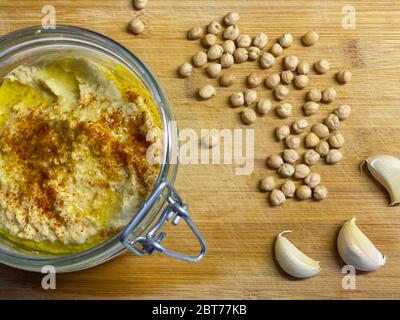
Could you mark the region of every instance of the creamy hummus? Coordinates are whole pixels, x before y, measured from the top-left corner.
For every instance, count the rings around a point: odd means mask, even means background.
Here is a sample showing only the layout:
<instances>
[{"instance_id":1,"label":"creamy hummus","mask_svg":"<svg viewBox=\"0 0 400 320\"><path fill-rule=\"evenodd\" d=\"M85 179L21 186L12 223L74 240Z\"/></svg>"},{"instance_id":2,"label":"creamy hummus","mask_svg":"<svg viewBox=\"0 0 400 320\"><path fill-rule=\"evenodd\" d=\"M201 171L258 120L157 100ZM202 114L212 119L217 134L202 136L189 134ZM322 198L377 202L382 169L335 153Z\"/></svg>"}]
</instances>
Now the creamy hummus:
<instances>
[{"instance_id":1,"label":"creamy hummus","mask_svg":"<svg viewBox=\"0 0 400 320\"><path fill-rule=\"evenodd\" d=\"M128 71L107 68L83 58L71 59L48 59L29 65L18 66L3 79L0 87L0 232L22 242L30 247L60 253L91 246L112 236L127 224L140 207L153 187L159 173L159 166L151 164L146 160L146 151L160 136L159 118L149 95L137 80L127 77ZM149 135L153 137L151 142L145 137Z\"/></svg>"}]
</instances>

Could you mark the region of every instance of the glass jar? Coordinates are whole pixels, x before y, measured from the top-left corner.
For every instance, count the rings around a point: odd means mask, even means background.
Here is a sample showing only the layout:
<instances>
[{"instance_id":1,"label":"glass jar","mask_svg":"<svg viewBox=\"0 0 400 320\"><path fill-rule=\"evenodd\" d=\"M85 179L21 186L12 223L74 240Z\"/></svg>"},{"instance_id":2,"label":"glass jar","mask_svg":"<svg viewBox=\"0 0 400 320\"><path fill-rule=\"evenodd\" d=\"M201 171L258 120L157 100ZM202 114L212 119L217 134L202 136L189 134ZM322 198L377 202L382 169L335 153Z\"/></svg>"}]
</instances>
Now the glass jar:
<instances>
[{"instance_id":1,"label":"glass jar","mask_svg":"<svg viewBox=\"0 0 400 320\"><path fill-rule=\"evenodd\" d=\"M58 26L54 29L44 29L40 27L33 27L10 33L0 38L0 79L17 66L40 57L54 54L67 56L76 53L80 55L94 55L98 58L108 60L121 66L130 72L147 88L159 110L163 127L163 159L156 184L152 192L143 205L130 222L119 234L92 248L75 254L59 256L40 253L20 247L6 238L0 239L0 262L20 269L40 272L43 266L51 265L59 272L67 272L76 271L92 267L116 257L127 249L138 255L150 254L157 251L172 257L191 262L196 262L202 259L206 251L206 246L203 238L191 220L186 206L182 201L173 186L177 172L179 142L177 129L174 116L167 99L157 80L141 60L128 50L116 42L98 33L80 28L68 26ZM161 243L166 234L160 231L163 224L170 220L176 226L181 220L185 221L200 243L200 251L197 256L191 257L166 249Z\"/></svg>"}]
</instances>

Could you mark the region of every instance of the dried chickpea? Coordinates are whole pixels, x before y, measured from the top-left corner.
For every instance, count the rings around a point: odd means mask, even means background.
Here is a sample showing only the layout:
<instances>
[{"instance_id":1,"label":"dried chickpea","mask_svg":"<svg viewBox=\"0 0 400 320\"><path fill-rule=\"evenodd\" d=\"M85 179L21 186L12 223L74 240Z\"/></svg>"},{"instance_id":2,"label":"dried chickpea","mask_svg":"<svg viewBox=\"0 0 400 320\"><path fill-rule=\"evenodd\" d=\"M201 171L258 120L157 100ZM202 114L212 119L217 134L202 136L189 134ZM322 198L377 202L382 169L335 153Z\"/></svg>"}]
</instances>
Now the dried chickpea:
<instances>
[{"instance_id":1,"label":"dried chickpea","mask_svg":"<svg viewBox=\"0 0 400 320\"><path fill-rule=\"evenodd\" d=\"M258 101L256 109L259 114L264 115L268 113L272 109L272 105L271 101L265 98L263 98Z\"/></svg>"},{"instance_id":2,"label":"dried chickpea","mask_svg":"<svg viewBox=\"0 0 400 320\"><path fill-rule=\"evenodd\" d=\"M310 187L306 185L303 185L296 189L296 195L298 199L303 200L310 199L312 195L312 191Z\"/></svg>"},{"instance_id":3,"label":"dried chickpea","mask_svg":"<svg viewBox=\"0 0 400 320\"><path fill-rule=\"evenodd\" d=\"M342 105L340 106L333 112L337 115L341 121L345 120L350 117L351 111L351 107L347 105Z\"/></svg>"},{"instance_id":4,"label":"dried chickpea","mask_svg":"<svg viewBox=\"0 0 400 320\"><path fill-rule=\"evenodd\" d=\"M221 64L216 63L212 63L207 66L206 71L211 78L215 78L220 74L221 70L222 69Z\"/></svg>"},{"instance_id":5,"label":"dried chickpea","mask_svg":"<svg viewBox=\"0 0 400 320\"><path fill-rule=\"evenodd\" d=\"M334 148L338 149L342 147L343 147L344 143L345 143L345 139L344 139L343 135L337 132L337 133L332 134L329 138L328 141L331 147Z\"/></svg>"},{"instance_id":6,"label":"dried chickpea","mask_svg":"<svg viewBox=\"0 0 400 320\"><path fill-rule=\"evenodd\" d=\"M326 60L319 60L314 64L314 68L317 73L322 74L323 74L329 71L330 67L330 63Z\"/></svg>"},{"instance_id":7,"label":"dried chickpea","mask_svg":"<svg viewBox=\"0 0 400 320\"><path fill-rule=\"evenodd\" d=\"M234 84L236 80L236 76L231 72L225 72L220 78L220 85L223 87L228 87Z\"/></svg>"},{"instance_id":8,"label":"dried chickpea","mask_svg":"<svg viewBox=\"0 0 400 320\"><path fill-rule=\"evenodd\" d=\"M307 134L305 138L305 144L306 148L312 148L317 146L320 141L320 139L317 135L312 132L311 132Z\"/></svg>"},{"instance_id":9,"label":"dried chickpea","mask_svg":"<svg viewBox=\"0 0 400 320\"><path fill-rule=\"evenodd\" d=\"M217 35L221 32L222 28L221 24L215 21L213 21L209 23L208 28L208 33Z\"/></svg>"},{"instance_id":10,"label":"dried chickpea","mask_svg":"<svg viewBox=\"0 0 400 320\"><path fill-rule=\"evenodd\" d=\"M299 89L303 89L307 87L308 86L309 80L307 76L305 75L297 75L295 78L294 82L295 86Z\"/></svg>"},{"instance_id":11,"label":"dried chickpea","mask_svg":"<svg viewBox=\"0 0 400 320\"><path fill-rule=\"evenodd\" d=\"M234 53L234 57L236 62L238 63L242 63L248 60L248 53L247 49L243 48L237 48Z\"/></svg>"},{"instance_id":12,"label":"dried chickpea","mask_svg":"<svg viewBox=\"0 0 400 320\"><path fill-rule=\"evenodd\" d=\"M277 100L281 100L285 99L288 95L289 93L289 89L285 86L281 85L277 85L274 89L274 95Z\"/></svg>"},{"instance_id":13,"label":"dried chickpea","mask_svg":"<svg viewBox=\"0 0 400 320\"><path fill-rule=\"evenodd\" d=\"M313 191L313 198L318 201L322 200L326 198L328 194L328 191L326 187L319 185L318 187L317 185Z\"/></svg>"},{"instance_id":14,"label":"dried chickpea","mask_svg":"<svg viewBox=\"0 0 400 320\"><path fill-rule=\"evenodd\" d=\"M320 159L320 155L315 150L311 149L311 150L306 151L304 155L304 161L306 165L311 166L317 164Z\"/></svg>"},{"instance_id":15,"label":"dried chickpea","mask_svg":"<svg viewBox=\"0 0 400 320\"><path fill-rule=\"evenodd\" d=\"M272 55L276 57L280 55L281 53L282 55L283 50L282 46L278 43L274 43L276 44L273 44L269 51Z\"/></svg>"},{"instance_id":16,"label":"dried chickpea","mask_svg":"<svg viewBox=\"0 0 400 320\"><path fill-rule=\"evenodd\" d=\"M270 176L268 176L266 177L260 181L260 190L262 191L269 192L273 190L276 186L276 183L274 177Z\"/></svg>"},{"instance_id":17,"label":"dried chickpea","mask_svg":"<svg viewBox=\"0 0 400 320\"><path fill-rule=\"evenodd\" d=\"M334 131L338 130L340 125L340 120L338 116L334 114L330 114L324 121L325 125L330 129L328 130Z\"/></svg>"},{"instance_id":18,"label":"dried chickpea","mask_svg":"<svg viewBox=\"0 0 400 320\"><path fill-rule=\"evenodd\" d=\"M144 9L147 3L147 0L135 0L134 2L134 6L137 10L141 10Z\"/></svg>"},{"instance_id":19,"label":"dried chickpea","mask_svg":"<svg viewBox=\"0 0 400 320\"><path fill-rule=\"evenodd\" d=\"M258 47L252 46L248 48L248 54L249 60L253 61L257 60L260 55L261 51Z\"/></svg>"},{"instance_id":20,"label":"dried chickpea","mask_svg":"<svg viewBox=\"0 0 400 320\"><path fill-rule=\"evenodd\" d=\"M211 47L211 46L216 44L217 40L217 36L213 34L207 34L202 38L202 42L203 46L207 47Z\"/></svg>"},{"instance_id":21,"label":"dried chickpea","mask_svg":"<svg viewBox=\"0 0 400 320\"><path fill-rule=\"evenodd\" d=\"M307 93L306 98L307 101L319 102L321 100L322 96L322 94L320 90L315 88L313 88Z\"/></svg>"},{"instance_id":22,"label":"dried chickpea","mask_svg":"<svg viewBox=\"0 0 400 320\"><path fill-rule=\"evenodd\" d=\"M240 32L239 28L235 25L231 25L227 27L224 32L223 37L226 40L230 40L234 41L239 37L240 33Z\"/></svg>"},{"instance_id":23,"label":"dried chickpea","mask_svg":"<svg viewBox=\"0 0 400 320\"><path fill-rule=\"evenodd\" d=\"M352 76L351 72L347 70L340 70L336 75L336 77L339 83L344 84L348 83L351 80Z\"/></svg>"},{"instance_id":24,"label":"dried chickpea","mask_svg":"<svg viewBox=\"0 0 400 320\"><path fill-rule=\"evenodd\" d=\"M327 155L330 149L329 144L327 141L321 140L315 148L315 151L321 155L319 156L323 156L323 157Z\"/></svg>"},{"instance_id":25,"label":"dried chickpea","mask_svg":"<svg viewBox=\"0 0 400 320\"><path fill-rule=\"evenodd\" d=\"M319 111L320 105L318 103L311 101L307 102L303 105L303 110L305 114L306 115L308 116L317 113Z\"/></svg>"},{"instance_id":26,"label":"dried chickpea","mask_svg":"<svg viewBox=\"0 0 400 320\"><path fill-rule=\"evenodd\" d=\"M295 169L294 168L291 164L288 163L284 163L278 170L279 174L283 177L287 178L293 176L294 174Z\"/></svg>"},{"instance_id":27,"label":"dried chickpea","mask_svg":"<svg viewBox=\"0 0 400 320\"><path fill-rule=\"evenodd\" d=\"M310 188L314 188L318 186L319 185L321 181L321 177L318 173L312 172L304 179L304 183L310 187Z\"/></svg>"},{"instance_id":28,"label":"dried chickpea","mask_svg":"<svg viewBox=\"0 0 400 320\"><path fill-rule=\"evenodd\" d=\"M307 75L310 71L310 67L309 63L302 61L300 61L298 65L296 70L298 75Z\"/></svg>"},{"instance_id":29,"label":"dried chickpea","mask_svg":"<svg viewBox=\"0 0 400 320\"><path fill-rule=\"evenodd\" d=\"M286 198L290 198L294 197L294 195L296 191L296 186L292 181L288 180L282 184L280 188L282 192L283 192L286 197Z\"/></svg>"},{"instance_id":30,"label":"dried chickpea","mask_svg":"<svg viewBox=\"0 0 400 320\"><path fill-rule=\"evenodd\" d=\"M144 24L140 18L136 17L137 18L132 19L128 25L128 31L133 34L137 35L143 33L145 29L145 28Z\"/></svg>"},{"instance_id":31,"label":"dried chickpea","mask_svg":"<svg viewBox=\"0 0 400 320\"><path fill-rule=\"evenodd\" d=\"M277 86L280 82L280 78L279 74L275 73L269 76L265 79L265 84L267 88L272 89Z\"/></svg>"},{"instance_id":32,"label":"dried chickpea","mask_svg":"<svg viewBox=\"0 0 400 320\"><path fill-rule=\"evenodd\" d=\"M186 77L186 78L191 76L192 74L193 66L189 63L185 63L181 65L179 69L179 73L182 77Z\"/></svg>"},{"instance_id":33,"label":"dried chickpea","mask_svg":"<svg viewBox=\"0 0 400 320\"><path fill-rule=\"evenodd\" d=\"M254 88L258 87L261 83L262 82L262 78L260 74L256 72L252 72L254 73L249 74L247 78L247 83L250 88Z\"/></svg>"},{"instance_id":34,"label":"dried chickpea","mask_svg":"<svg viewBox=\"0 0 400 320\"><path fill-rule=\"evenodd\" d=\"M303 132L307 129L309 125L307 120L305 119L299 119L295 121L294 121L292 125L292 127L295 133L299 133Z\"/></svg>"},{"instance_id":35,"label":"dried chickpea","mask_svg":"<svg viewBox=\"0 0 400 320\"><path fill-rule=\"evenodd\" d=\"M209 132L209 133L201 137L201 145L206 149L211 149L218 145L220 141L220 135L212 131Z\"/></svg>"},{"instance_id":36,"label":"dried chickpea","mask_svg":"<svg viewBox=\"0 0 400 320\"><path fill-rule=\"evenodd\" d=\"M231 67L234 63L235 61L233 55L229 53L225 53L221 56L220 61L221 65L223 68L227 68Z\"/></svg>"},{"instance_id":37,"label":"dried chickpea","mask_svg":"<svg viewBox=\"0 0 400 320\"><path fill-rule=\"evenodd\" d=\"M207 84L199 89L199 96L203 99L209 99L215 96L216 95L216 91L214 87L211 85Z\"/></svg>"},{"instance_id":38,"label":"dried chickpea","mask_svg":"<svg viewBox=\"0 0 400 320\"><path fill-rule=\"evenodd\" d=\"M251 124L255 122L257 118L256 114L254 110L250 108L244 108L246 109L242 110L241 115L242 122L245 124Z\"/></svg>"},{"instance_id":39,"label":"dried chickpea","mask_svg":"<svg viewBox=\"0 0 400 320\"><path fill-rule=\"evenodd\" d=\"M244 96L243 92L234 92L230 97L230 101L233 107L238 107L243 106L245 102L244 97Z\"/></svg>"},{"instance_id":40,"label":"dried chickpea","mask_svg":"<svg viewBox=\"0 0 400 320\"><path fill-rule=\"evenodd\" d=\"M291 56L286 56L284 59L284 67L286 70L295 71L298 65L299 61L298 57L293 55L289 55Z\"/></svg>"},{"instance_id":41,"label":"dried chickpea","mask_svg":"<svg viewBox=\"0 0 400 320\"><path fill-rule=\"evenodd\" d=\"M187 35L187 39L190 40L196 40L202 38L204 34L204 32L203 28L199 26L196 26L194 27L188 31Z\"/></svg>"},{"instance_id":42,"label":"dried chickpea","mask_svg":"<svg viewBox=\"0 0 400 320\"><path fill-rule=\"evenodd\" d=\"M284 163L283 158L276 154L271 154L267 159L267 165L272 169L279 169Z\"/></svg>"},{"instance_id":43,"label":"dried chickpea","mask_svg":"<svg viewBox=\"0 0 400 320\"><path fill-rule=\"evenodd\" d=\"M275 58L272 54L265 52L261 55L260 60L260 66L265 69L272 67L275 63Z\"/></svg>"},{"instance_id":44,"label":"dried chickpea","mask_svg":"<svg viewBox=\"0 0 400 320\"><path fill-rule=\"evenodd\" d=\"M310 169L307 165L303 164L299 164L295 166L295 169L294 178L299 179L303 179L309 175L310 173Z\"/></svg>"},{"instance_id":45,"label":"dried chickpea","mask_svg":"<svg viewBox=\"0 0 400 320\"><path fill-rule=\"evenodd\" d=\"M245 34L240 34L236 40L237 46L242 48L246 48L250 47L252 40L250 36Z\"/></svg>"},{"instance_id":46,"label":"dried chickpea","mask_svg":"<svg viewBox=\"0 0 400 320\"><path fill-rule=\"evenodd\" d=\"M325 138L329 136L329 128L325 125L321 123L317 123L312 126L312 132L316 134L319 138Z\"/></svg>"},{"instance_id":47,"label":"dried chickpea","mask_svg":"<svg viewBox=\"0 0 400 320\"><path fill-rule=\"evenodd\" d=\"M319 41L319 36L317 32L313 31L310 31L303 35L302 40L303 44L306 46L312 46Z\"/></svg>"},{"instance_id":48,"label":"dried chickpea","mask_svg":"<svg viewBox=\"0 0 400 320\"><path fill-rule=\"evenodd\" d=\"M336 97L336 90L332 87L325 89L322 93L322 101L325 103L330 103L334 101Z\"/></svg>"},{"instance_id":49,"label":"dried chickpea","mask_svg":"<svg viewBox=\"0 0 400 320\"><path fill-rule=\"evenodd\" d=\"M294 78L294 76L292 72L293 71L287 70L286 70L281 73L281 82L285 84L290 84Z\"/></svg>"},{"instance_id":50,"label":"dried chickpea","mask_svg":"<svg viewBox=\"0 0 400 320\"><path fill-rule=\"evenodd\" d=\"M220 59L224 52L224 50L222 46L218 44L215 44L211 46L208 51L207 56L210 61Z\"/></svg>"},{"instance_id":51,"label":"dried chickpea","mask_svg":"<svg viewBox=\"0 0 400 320\"><path fill-rule=\"evenodd\" d=\"M281 190L274 189L270 194L269 198L271 205L276 206L282 205L286 200L286 198L284 194Z\"/></svg>"},{"instance_id":52,"label":"dried chickpea","mask_svg":"<svg viewBox=\"0 0 400 320\"><path fill-rule=\"evenodd\" d=\"M300 147L301 141L299 137L291 135L290 134L287 138L286 136L285 142L286 146L290 149L298 149Z\"/></svg>"},{"instance_id":53,"label":"dried chickpea","mask_svg":"<svg viewBox=\"0 0 400 320\"><path fill-rule=\"evenodd\" d=\"M289 103L283 103L276 107L276 112L281 118L285 118L289 117L292 113L293 106Z\"/></svg>"},{"instance_id":54,"label":"dried chickpea","mask_svg":"<svg viewBox=\"0 0 400 320\"><path fill-rule=\"evenodd\" d=\"M260 34L257 34L253 41L253 44L254 46L260 48L258 49L262 49L267 45L268 39L268 38L267 34L263 33L258 33Z\"/></svg>"},{"instance_id":55,"label":"dried chickpea","mask_svg":"<svg viewBox=\"0 0 400 320\"><path fill-rule=\"evenodd\" d=\"M282 126L277 127L275 131L275 134L278 140L281 141L287 138L290 134L290 127L286 125L282 125Z\"/></svg>"},{"instance_id":56,"label":"dried chickpea","mask_svg":"<svg viewBox=\"0 0 400 320\"><path fill-rule=\"evenodd\" d=\"M245 93L244 98L245 96L245 104L248 106L256 102L257 100L257 92L254 90L247 90Z\"/></svg>"},{"instance_id":57,"label":"dried chickpea","mask_svg":"<svg viewBox=\"0 0 400 320\"><path fill-rule=\"evenodd\" d=\"M343 155L340 150L335 149L331 149L328 153L325 159L328 164L334 164L342 160L343 159Z\"/></svg>"},{"instance_id":58,"label":"dried chickpea","mask_svg":"<svg viewBox=\"0 0 400 320\"><path fill-rule=\"evenodd\" d=\"M208 58L206 53L202 51L199 51L193 56L192 61L194 66L197 67L202 67L207 64Z\"/></svg>"},{"instance_id":59,"label":"dried chickpea","mask_svg":"<svg viewBox=\"0 0 400 320\"><path fill-rule=\"evenodd\" d=\"M293 149L285 149L283 152L283 158L287 163L291 164L295 164L300 158L300 157L297 151Z\"/></svg>"},{"instance_id":60,"label":"dried chickpea","mask_svg":"<svg viewBox=\"0 0 400 320\"><path fill-rule=\"evenodd\" d=\"M227 26L231 26L237 24L239 22L240 18L240 17L239 13L233 12L231 12L224 16L224 21Z\"/></svg>"},{"instance_id":61,"label":"dried chickpea","mask_svg":"<svg viewBox=\"0 0 400 320\"><path fill-rule=\"evenodd\" d=\"M293 42L293 38L291 34L287 33L281 35L278 40L279 44L284 48L287 48L291 46Z\"/></svg>"},{"instance_id":62,"label":"dried chickpea","mask_svg":"<svg viewBox=\"0 0 400 320\"><path fill-rule=\"evenodd\" d=\"M224 52L233 55L236 49L236 46L234 41L230 40L225 40L222 44L223 49L224 47Z\"/></svg>"}]
</instances>

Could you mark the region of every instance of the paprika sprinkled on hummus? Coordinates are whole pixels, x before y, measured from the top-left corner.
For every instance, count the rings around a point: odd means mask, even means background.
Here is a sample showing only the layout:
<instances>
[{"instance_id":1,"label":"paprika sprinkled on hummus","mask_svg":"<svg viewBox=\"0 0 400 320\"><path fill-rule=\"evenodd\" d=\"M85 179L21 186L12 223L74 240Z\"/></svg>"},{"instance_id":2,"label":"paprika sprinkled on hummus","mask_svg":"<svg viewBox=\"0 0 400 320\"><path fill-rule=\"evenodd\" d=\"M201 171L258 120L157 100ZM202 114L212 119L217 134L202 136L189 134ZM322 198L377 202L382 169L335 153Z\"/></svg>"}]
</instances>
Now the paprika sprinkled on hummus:
<instances>
[{"instance_id":1,"label":"paprika sprinkled on hummus","mask_svg":"<svg viewBox=\"0 0 400 320\"><path fill-rule=\"evenodd\" d=\"M158 144L161 140L161 126L157 111L148 93L139 84L126 77L127 72L110 69L84 58L69 59L48 59L29 65L18 66L3 79L0 86L0 229L2 233L30 244L34 248L44 248L35 244L45 243L49 251L61 253L69 251L68 246L78 248L82 245L93 245L115 234L129 222L151 192L159 173L159 165L150 163L147 159L147 151L152 144Z\"/></svg>"}]
</instances>

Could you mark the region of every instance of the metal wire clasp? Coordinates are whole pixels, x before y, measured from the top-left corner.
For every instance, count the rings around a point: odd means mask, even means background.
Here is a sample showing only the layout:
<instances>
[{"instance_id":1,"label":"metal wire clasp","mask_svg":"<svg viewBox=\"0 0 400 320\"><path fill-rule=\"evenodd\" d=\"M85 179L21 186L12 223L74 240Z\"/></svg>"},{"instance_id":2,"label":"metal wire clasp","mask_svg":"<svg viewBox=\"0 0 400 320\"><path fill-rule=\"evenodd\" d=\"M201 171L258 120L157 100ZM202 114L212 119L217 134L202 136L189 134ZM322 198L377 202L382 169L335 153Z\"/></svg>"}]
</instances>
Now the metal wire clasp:
<instances>
[{"instance_id":1,"label":"metal wire clasp","mask_svg":"<svg viewBox=\"0 0 400 320\"><path fill-rule=\"evenodd\" d=\"M137 214L138 218L133 220L122 234L121 237L121 241L124 245L126 247L136 254L140 256L151 254L156 250L168 256L189 262L198 262L203 258L206 252L206 245L203 237L191 220L187 205L183 203L179 195L169 181L163 181L157 189L147 201L151 204L167 189L167 195L166 199L168 203L164 209L158 221L147 234L148 235L138 237L133 240L129 240L129 236L138 223L138 220L149 207L144 206L141 211ZM184 220L198 240L200 244L200 253L195 257L185 255L168 249L161 245L162 240L166 237L166 232L158 232L167 221L171 221L174 225L178 225L182 219Z\"/></svg>"}]
</instances>

